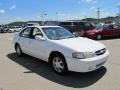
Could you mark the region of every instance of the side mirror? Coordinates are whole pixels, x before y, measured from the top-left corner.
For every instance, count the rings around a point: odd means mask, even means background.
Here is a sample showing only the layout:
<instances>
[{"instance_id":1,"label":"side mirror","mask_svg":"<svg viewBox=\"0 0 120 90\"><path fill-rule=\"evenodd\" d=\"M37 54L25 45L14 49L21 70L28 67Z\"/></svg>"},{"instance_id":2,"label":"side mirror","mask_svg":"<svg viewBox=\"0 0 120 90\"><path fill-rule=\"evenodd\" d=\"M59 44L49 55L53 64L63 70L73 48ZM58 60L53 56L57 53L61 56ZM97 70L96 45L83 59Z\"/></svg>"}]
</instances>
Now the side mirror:
<instances>
[{"instance_id":1,"label":"side mirror","mask_svg":"<svg viewBox=\"0 0 120 90\"><path fill-rule=\"evenodd\" d=\"M45 38L44 37L40 35L36 35L35 38L37 40L41 41L45 41Z\"/></svg>"},{"instance_id":2,"label":"side mirror","mask_svg":"<svg viewBox=\"0 0 120 90\"><path fill-rule=\"evenodd\" d=\"M79 37L77 33L75 32L73 32L73 36L74 35L77 37Z\"/></svg>"}]
</instances>

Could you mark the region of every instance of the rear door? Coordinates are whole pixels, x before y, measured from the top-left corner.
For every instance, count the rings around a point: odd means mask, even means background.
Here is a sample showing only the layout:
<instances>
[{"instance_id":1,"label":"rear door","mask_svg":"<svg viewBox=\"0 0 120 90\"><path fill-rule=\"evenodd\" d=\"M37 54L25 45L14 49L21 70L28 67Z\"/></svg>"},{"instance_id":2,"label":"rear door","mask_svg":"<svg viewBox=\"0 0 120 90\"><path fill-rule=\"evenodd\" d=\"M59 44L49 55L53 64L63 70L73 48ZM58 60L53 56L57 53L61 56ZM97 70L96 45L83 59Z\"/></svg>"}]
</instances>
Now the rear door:
<instances>
[{"instance_id":1,"label":"rear door","mask_svg":"<svg viewBox=\"0 0 120 90\"><path fill-rule=\"evenodd\" d=\"M24 53L30 54L29 47L30 49L29 45L30 47L30 38L32 30L32 28L28 27L24 29L19 35L20 37L18 39L19 45L20 43L21 48Z\"/></svg>"},{"instance_id":2,"label":"rear door","mask_svg":"<svg viewBox=\"0 0 120 90\"><path fill-rule=\"evenodd\" d=\"M116 36L120 36L120 27L114 27L114 32Z\"/></svg>"},{"instance_id":3,"label":"rear door","mask_svg":"<svg viewBox=\"0 0 120 90\"><path fill-rule=\"evenodd\" d=\"M107 25L103 26L102 35L102 36L106 37L113 36L116 34L115 29L114 30L113 25L105 26Z\"/></svg>"},{"instance_id":4,"label":"rear door","mask_svg":"<svg viewBox=\"0 0 120 90\"><path fill-rule=\"evenodd\" d=\"M118 30L113 27L113 25L109 25L108 27L109 35L107 36L118 36L119 34L118 35Z\"/></svg>"}]
</instances>

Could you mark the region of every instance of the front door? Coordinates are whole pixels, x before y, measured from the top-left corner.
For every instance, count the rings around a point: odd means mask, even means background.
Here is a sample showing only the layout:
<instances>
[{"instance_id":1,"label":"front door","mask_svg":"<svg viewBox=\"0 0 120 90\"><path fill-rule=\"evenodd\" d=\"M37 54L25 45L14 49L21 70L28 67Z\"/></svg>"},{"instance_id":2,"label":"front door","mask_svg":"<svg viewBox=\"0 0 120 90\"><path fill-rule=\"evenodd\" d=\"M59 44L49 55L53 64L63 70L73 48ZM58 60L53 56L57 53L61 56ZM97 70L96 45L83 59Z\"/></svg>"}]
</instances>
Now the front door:
<instances>
[{"instance_id":1,"label":"front door","mask_svg":"<svg viewBox=\"0 0 120 90\"><path fill-rule=\"evenodd\" d=\"M41 33L40 29L35 27L33 30L30 42L30 46L29 44L30 48L30 53L34 56L38 58L43 60L47 60L46 55L46 40L36 40L35 38L36 34L37 36L38 34L43 36L42 31Z\"/></svg>"}]
</instances>

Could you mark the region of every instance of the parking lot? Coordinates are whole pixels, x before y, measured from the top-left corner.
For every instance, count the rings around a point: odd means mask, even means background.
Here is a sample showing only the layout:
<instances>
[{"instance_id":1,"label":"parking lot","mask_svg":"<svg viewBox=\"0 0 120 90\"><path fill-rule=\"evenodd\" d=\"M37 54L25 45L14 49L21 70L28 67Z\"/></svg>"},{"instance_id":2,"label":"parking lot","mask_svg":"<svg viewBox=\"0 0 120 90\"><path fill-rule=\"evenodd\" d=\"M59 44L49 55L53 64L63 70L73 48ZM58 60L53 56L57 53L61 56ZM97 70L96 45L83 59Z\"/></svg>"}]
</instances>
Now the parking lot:
<instances>
[{"instance_id":1,"label":"parking lot","mask_svg":"<svg viewBox=\"0 0 120 90\"><path fill-rule=\"evenodd\" d=\"M100 69L96 71L84 74L79 73L75 72L71 72L67 75L65 76L61 76L54 73L51 68L47 63L37 59L26 55L25 56L21 58L16 55L15 52L12 42L13 33L3 33L5 34L0 34L0 90L102 90L120 90L120 38L118 38L102 40L98 41L103 43L106 45L110 52L110 56L107 63Z\"/></svg>"}]
</instances>

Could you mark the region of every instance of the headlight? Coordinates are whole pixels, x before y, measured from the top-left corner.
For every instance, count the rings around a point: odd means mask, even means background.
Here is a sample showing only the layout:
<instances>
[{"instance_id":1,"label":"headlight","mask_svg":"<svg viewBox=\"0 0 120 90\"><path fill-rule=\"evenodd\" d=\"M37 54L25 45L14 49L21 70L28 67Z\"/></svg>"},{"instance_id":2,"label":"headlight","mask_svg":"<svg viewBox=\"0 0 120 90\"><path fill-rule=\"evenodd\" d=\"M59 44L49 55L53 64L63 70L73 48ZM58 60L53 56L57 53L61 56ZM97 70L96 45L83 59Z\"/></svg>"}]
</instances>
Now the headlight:
<instances>
[{"instance_id":1,"label":"headlight","mask_svg":"<svg viewBox=\"0 0 120 90\"><path fill-rule=\"evenodd\" d=\"M91 52L84 52L85 58L91 58L96 56L96 54Z\"/></svg>"},{"instance_id":2,"label":"headlight","mask_svg":"<svg viewBox=\"0 0 120 90\"><path fill-rule=\"evenodd\" d=\"M84 53L80 52L76 52L72 54L72 57L75 58L80 59L91 58L96 56L96 54L91 52L82 52Z\"/></svg>"},{"instance_id":3,"label":"headlight","mask_svg":"<svg viewBox=\"0 0 120 90\"><path fill-rule=\"evenodd\" d=\"M84 54L79 52L76 52L72 54L72 57L75 58L80 59L84 59L85 58Z\"/></svg>"}]
</instances>

